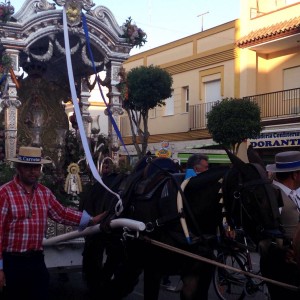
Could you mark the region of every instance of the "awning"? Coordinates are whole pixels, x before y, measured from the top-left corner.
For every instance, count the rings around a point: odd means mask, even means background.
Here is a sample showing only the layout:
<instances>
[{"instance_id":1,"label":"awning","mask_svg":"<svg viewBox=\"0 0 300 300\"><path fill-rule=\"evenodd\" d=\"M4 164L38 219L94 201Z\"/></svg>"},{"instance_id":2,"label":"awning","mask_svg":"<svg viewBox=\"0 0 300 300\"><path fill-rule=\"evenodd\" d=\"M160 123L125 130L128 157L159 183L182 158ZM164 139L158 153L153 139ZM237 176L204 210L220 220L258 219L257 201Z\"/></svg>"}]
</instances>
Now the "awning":
<instances>
[{"instance_id":1,"label":"awning","mask_svg":"<svg viewBox=\"0 0 300 300\"><path fill-rule=\"evenodd\" d=\"M228 158L227 154L205 154L208 158L209 163L227 164L231 163L229 158ZM177 156L181 163L186 163L188 159L192 154L193 153L178 153L178 155Z\"/></svg>"}]
</instances>

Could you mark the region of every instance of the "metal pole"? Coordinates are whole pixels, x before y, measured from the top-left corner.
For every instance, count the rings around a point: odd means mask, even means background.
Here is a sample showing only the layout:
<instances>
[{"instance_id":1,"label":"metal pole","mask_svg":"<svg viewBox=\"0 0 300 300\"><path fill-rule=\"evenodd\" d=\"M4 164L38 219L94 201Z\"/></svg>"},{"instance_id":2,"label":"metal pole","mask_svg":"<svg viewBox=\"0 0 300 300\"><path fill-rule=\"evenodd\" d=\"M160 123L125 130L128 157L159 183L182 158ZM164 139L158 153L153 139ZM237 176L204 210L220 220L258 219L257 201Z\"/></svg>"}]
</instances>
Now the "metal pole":
<instances>
[{"instance_id":1,"label":"metal pole","mask_svg":"<svg viewBox=\"0 0 300 300\"><path fill-rule=\"evenodd\" d=\"M197 16L197 17L201 17L201 33L203 30L203 17L204 15L209 13L209 11L206 12L198 15Z\"/></svg>"}]
</instances>

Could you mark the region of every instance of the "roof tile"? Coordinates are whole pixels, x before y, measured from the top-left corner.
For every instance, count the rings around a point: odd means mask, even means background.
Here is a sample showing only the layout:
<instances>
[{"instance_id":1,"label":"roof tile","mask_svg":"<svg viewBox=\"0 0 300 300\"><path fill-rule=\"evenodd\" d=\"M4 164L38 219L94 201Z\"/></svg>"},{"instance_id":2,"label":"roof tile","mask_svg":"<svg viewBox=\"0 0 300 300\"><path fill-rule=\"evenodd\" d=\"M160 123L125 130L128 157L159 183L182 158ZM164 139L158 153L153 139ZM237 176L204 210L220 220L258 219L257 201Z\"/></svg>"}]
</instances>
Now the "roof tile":
<instances>
[{"instance_id":1,"label":"roof tile","mask_svg":"<svg viewBox=\"0 0 300 300\"><path fill-rule=\"evenodd\" d=\"M265 42L266 39L271 40L279 38L283 35L285 36L288 35L292 35L300 32L300 16L289 20L284 21L265 27L259 29L251 32L237 41L237 45L242 48L248 47L252 44L257 44Z\"/></svg>"}]
</instances>

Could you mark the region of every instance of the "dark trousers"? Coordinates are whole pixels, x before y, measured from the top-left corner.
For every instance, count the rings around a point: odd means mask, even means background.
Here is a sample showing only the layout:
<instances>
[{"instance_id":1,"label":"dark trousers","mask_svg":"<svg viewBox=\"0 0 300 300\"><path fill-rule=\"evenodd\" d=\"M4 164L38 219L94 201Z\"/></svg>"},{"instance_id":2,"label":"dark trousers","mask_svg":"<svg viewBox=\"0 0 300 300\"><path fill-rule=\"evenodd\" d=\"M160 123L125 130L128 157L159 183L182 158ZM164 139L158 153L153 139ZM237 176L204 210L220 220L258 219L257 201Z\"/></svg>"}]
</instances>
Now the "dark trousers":
<instances>
[{"instance_id":1,"label":"dark trousers","mask_svg":"<svg viewBox=\"0 0 300 300\"><path fill-rule=\"evenodd\" d=\"M275 245L270 245L267 249L267 251L262 251L261 255L260 266L261 272L264 277L268 278L294 286L299 286L300 282L300 273L298 268L296 264L286 262L286 253L287 249L279 247ZM300 300L300 293L296 292L284 287L270 283L267 283L268 289L272 300L281 300L285 299L292 300Z\"/></svg>"},{"instance_id":2,"label":"dark trousers","mask_svg":"<svg viewBox=\"0 0 300 300\"><path fill-rule=\"evenodd\" d=\"M6 279L6 286L3 291L4 293L5 299L10 300L16 299L29 300L48 300L49 298L48 292L49 286L49 274L44 261L44 257L43 252L39 251L22 255L18 253L3 253L3 268Z\"/></svg>"}]
</instances>

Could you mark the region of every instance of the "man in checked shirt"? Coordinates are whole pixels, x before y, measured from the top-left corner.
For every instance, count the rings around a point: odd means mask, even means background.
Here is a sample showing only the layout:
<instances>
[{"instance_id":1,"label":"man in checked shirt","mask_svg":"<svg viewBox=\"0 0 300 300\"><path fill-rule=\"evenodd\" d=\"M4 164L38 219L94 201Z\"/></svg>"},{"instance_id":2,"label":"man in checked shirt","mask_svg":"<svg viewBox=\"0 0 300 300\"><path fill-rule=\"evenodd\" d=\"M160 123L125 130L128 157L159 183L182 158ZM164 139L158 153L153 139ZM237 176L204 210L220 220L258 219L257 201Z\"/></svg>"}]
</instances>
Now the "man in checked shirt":
<instances>
[{"instance_id":1,"label":"man in checked shirt","mask_svg":"<svg viewBox=\"0 0 300 300\"><path fill-rule=\"evenodd\" d=\"M17 299L44 300L49 298L48 294L49 274L45 264L42 243L46 229L48 217L57 222L62 224L74 226L79 226L79 230L82 230L89 225L95 224L101 221L107 213L105 213L92 217L85 211L81 212L61 205L50 190L38 182L41 172L41 165L52 162L41 158L41 149L34 147L20 147L18 157L9 160L15 162L16 174L13 180L5 184L0 187L0 289L4 288L4 295L10 300Z\"/></svg>"}]
</instances>

